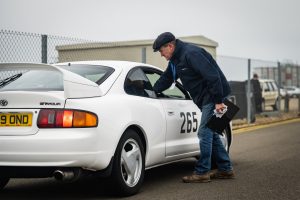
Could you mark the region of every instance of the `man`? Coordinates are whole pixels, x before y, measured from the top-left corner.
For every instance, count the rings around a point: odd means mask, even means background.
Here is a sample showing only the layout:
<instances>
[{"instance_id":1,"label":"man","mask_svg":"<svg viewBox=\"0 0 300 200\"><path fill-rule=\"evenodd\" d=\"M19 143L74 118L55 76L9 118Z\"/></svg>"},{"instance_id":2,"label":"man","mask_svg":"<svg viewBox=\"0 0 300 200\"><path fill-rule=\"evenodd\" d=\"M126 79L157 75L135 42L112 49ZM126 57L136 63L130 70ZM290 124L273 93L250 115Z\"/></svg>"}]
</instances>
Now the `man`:
<instances>
[{"instance_id":1,"label":"man","mask_svg":"<svg viewBox=\"0 0 300 200\"><path fill-rule=\"evenodd\" d=\"M225 106L223 102L226 96L228 96L230 92L230 87L224 75L211 55L202 48L183 42L175 37L171 32L166 32L159 35L153 44L153 48L154 52L160 51L158 52L169 61L168 67L154 86L154 91L159 93L170 87L179 77L184 88L189 92L195 104L201 109L202 113L201 121L198 133L198 136L200 140L200 147L201 155L195 166L195 170L193 174L182 178L183 182L209 182L211 178L221 178L225 179L234 177L232 166L229 156L222 143L217 133L215 133L206 126L207 121L213 114L214 108L218 112L222 112L222 110ZM218 167L218 171L214 173L211 172L211 157L213 156Z\"/></svg>"},{"instance_id":2,"label":"man","mask_svg":"<svg viewBox=\"0 0 300 200\"><path fill-rule=\"evenodd\" d=\"M255 104L256 109L256 113L261 113L262 111L262 91L258 77L257 73L256 75L255 73L253 76L253 80L252 78L251 81L253 89Z\"/></svg>"}]
</instances>

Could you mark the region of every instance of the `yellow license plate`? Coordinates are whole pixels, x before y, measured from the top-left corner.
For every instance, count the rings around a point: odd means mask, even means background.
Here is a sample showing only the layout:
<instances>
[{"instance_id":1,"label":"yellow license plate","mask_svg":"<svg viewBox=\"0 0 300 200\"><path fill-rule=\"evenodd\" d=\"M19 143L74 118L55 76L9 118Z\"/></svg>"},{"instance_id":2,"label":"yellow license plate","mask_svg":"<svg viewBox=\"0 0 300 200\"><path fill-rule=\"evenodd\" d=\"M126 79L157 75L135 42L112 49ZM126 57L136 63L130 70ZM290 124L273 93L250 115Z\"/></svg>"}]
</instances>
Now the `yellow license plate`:
<instances>
[{"instance_id":1,"label":"yellow license plate","mask_svg":"<svg viewBox=\"0 0 300 200\"><path fill-rule=\"evenodd\" d=\"M13 127L32 126L32 113L0 113L0 127L8 127L6 126Z\"/></svg>"}]
</instances>

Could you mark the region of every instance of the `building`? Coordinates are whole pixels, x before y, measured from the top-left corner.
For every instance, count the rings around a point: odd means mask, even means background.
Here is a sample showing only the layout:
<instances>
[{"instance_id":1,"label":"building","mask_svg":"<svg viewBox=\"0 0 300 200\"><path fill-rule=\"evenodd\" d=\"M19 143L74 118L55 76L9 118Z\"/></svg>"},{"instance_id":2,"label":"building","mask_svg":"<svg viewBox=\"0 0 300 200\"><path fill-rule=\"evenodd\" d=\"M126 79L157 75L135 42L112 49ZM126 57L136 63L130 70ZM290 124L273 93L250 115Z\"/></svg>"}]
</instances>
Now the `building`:
<instances>
[{"instance_id":1,"label":"building","mask_svg":"<svg viewBox=\"0 0 300 200\"><path fill-rule=\"evenodd\" d=\"M284 86L295 86L300 87L300 66L293 64L281 64L281 85ZM258 67L256 68L255 68L254 72L257 73L260 78L265 79L274 79L278 85L278 67Z\"/></svg>"},{"instance_id":2,"label":"building","mask_svg":"<svg viewBox=\"0 0 300 200\"><path fill-rule=\"evenodd\" d=\"M154 53L152 47L154 40L138 40L136 41L123 41L119 42L95 43L85 43L81 44L65 45L57 46L56 49L58 52L58 61L61 62L77 61L90 60L125 60L130 61L141 62L151 64L159 67L163 69L167 66L167 61L161 57L159 53ZM196 36L182 37L178 38L183 41L188 42L204 48L216 59L216 48L218 45L218 43L212 40L200 35Z\"/></svg>"}]
</instances>

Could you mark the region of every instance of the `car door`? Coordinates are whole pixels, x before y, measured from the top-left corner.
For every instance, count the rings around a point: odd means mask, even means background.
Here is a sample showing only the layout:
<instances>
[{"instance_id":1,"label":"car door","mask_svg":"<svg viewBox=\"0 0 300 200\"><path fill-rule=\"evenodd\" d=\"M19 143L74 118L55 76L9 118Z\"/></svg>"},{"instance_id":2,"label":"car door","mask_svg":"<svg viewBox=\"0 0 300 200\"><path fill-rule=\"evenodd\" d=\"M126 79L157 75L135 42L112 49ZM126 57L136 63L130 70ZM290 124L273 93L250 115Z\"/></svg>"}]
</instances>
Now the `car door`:
<instances>
[{"instance_id":1,"label":"car door","mask_svg":"<svg viewBox=\"0 0 300 200\"><path fill-rule=\"evenodd\" d=\"M166 157L178 155L187 153L192 152L199 151L199 146L197 136L200 120L201 114L199 109L193 102L190 97L188 93L184 90L178 81L174 89L168 89L161 93L163 94L158 95L158 99L163 106L166 117L166 143L165 150ZM155 82L160 78L161 72L157 70L158 71L149 70L143 70L153 86Z\"/></svg>"}]
</instances>

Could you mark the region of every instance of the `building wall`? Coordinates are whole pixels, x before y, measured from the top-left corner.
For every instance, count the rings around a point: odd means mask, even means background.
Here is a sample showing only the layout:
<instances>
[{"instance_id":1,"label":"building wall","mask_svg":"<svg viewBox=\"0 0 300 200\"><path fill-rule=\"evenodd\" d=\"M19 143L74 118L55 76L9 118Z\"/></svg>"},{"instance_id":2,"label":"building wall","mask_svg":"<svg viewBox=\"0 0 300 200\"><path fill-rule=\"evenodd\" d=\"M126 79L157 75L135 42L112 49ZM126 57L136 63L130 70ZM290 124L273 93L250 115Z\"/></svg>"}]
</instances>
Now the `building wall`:
<instances>
[{"instance_id":1,"label":"building wall","mask_svg":"<svg viewBox=\"0 0 300 200\"><path fill-rule=\"evenodd\" d=\"M126 46L118 45L107 47L99 46L101 47L96 47L91 44L91 48L87 47L82 48L82 46L78 45L57 48L59 54L58 58L60 62L81 61L88 60L122 60L139 62L143 62L143 49L145 49L146 58L145 63L151 64L160 68L165 69L167 65L165 58L161 57L159 52L153 52L152 43L144 45L136 45ZM216 57L216 46L210 46L204 45L206 46L199 45L206 49L215 59Z\"/></svg>"}]
</instances>

